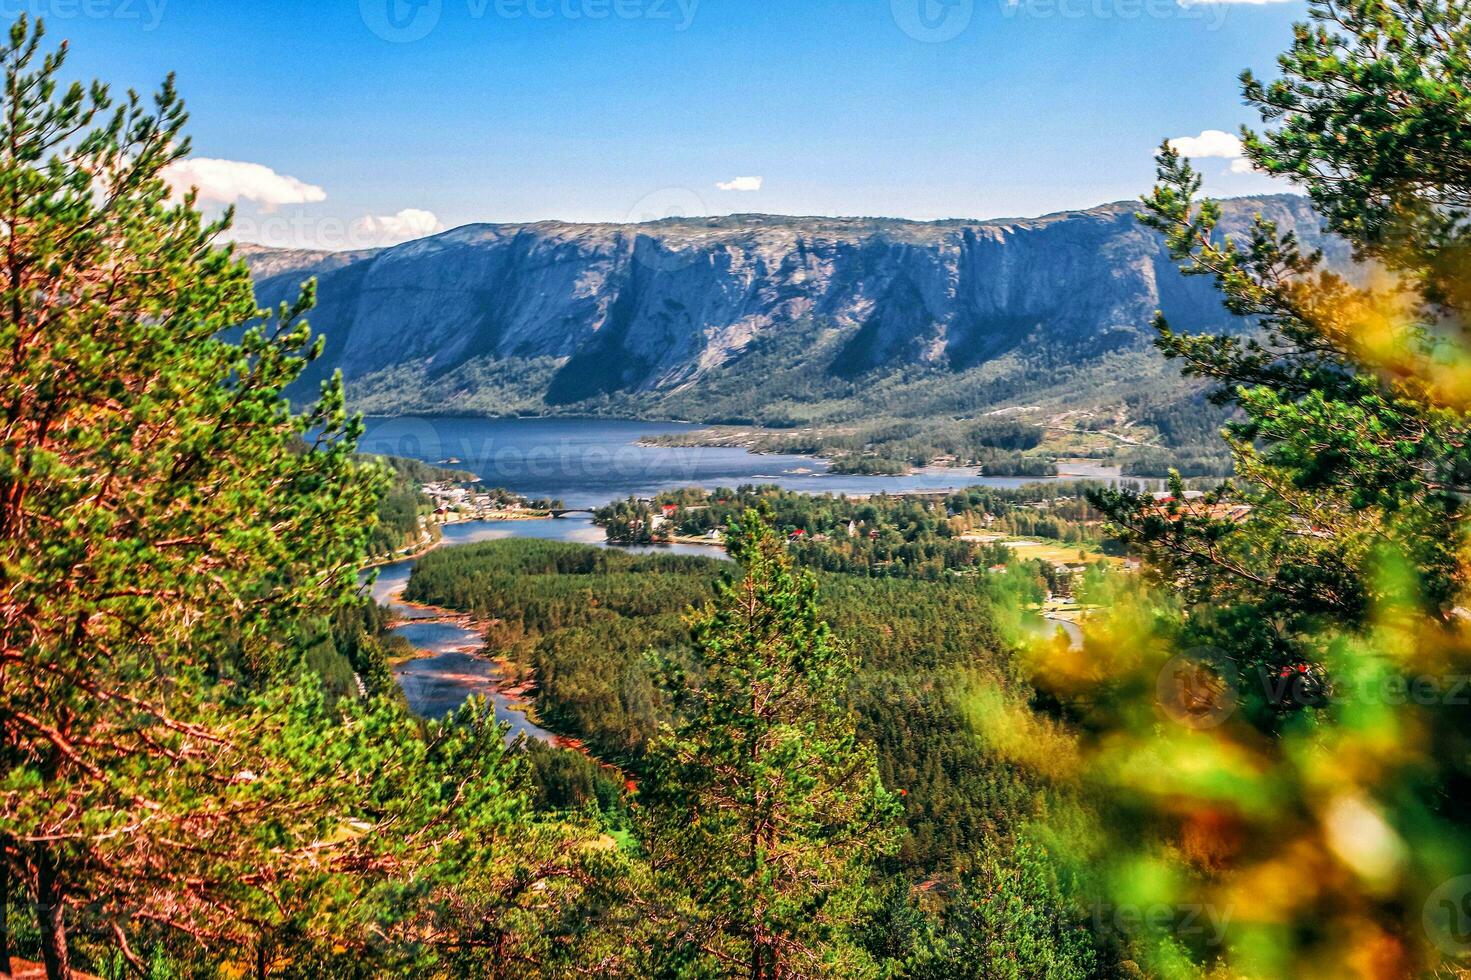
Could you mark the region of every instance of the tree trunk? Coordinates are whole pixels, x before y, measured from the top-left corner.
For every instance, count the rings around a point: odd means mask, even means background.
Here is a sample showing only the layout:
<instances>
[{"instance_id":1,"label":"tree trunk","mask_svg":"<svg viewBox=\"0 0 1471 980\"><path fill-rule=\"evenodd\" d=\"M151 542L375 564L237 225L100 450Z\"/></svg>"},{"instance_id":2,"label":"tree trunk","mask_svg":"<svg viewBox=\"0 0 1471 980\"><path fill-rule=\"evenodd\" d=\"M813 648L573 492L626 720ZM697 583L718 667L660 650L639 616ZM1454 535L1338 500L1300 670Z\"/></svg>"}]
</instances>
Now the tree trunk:
<instances>
[{"instance_id":1,"label":"tree trunk","mask_svg":"<svg viewBox=\"0 0 1471 980\"><path fill-rule=\"evenodd\" d=\"M62 885L57 874L50 851L43 845L37 854L36 873L37 926L40 936L42 957L48 980L71 980L72 975L66 936Z\"/></svg>"},{"instance_id":2,"label":"tree trunk","mask_svg":"<svg viewBox=\"0 0 1471 980\"><path fill-rule=\"evenodd\" d=\"M0 852L0 974L9 975L13 972L10 957L10 933L8 921L8 908L11 879L8 861L4 859L4 855Z\"/></svg>"}]
</instances>

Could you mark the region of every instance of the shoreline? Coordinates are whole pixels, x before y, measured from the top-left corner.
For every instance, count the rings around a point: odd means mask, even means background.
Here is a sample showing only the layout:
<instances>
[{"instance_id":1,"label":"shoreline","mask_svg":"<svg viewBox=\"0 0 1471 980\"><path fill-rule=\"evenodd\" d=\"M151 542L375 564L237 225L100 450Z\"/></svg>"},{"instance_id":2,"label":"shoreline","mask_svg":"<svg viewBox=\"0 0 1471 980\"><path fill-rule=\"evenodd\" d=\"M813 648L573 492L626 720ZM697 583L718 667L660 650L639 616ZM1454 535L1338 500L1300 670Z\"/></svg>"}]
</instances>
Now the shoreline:
<instances>
[{"instance_id":1,"label":"shoreline","mask_svg":"<svg viewBox=\"0 0 1471 980\"><path fill-rule=\"evenodd\" d=\"M632 543L605 541L606 547L612 549L645 548L654 548L678 546L691 546L708 547L722 552L726 549L724 539L717 541L702 537L674 536L666 538L660 538L644 543Z\"/></svg>"},{"instance_id":2,"label":"shoreline","mask_svg":"<svg viewBox=\"0 0 1471 980\"><path fill-rule=\"evenodd\" d=\"M845 472L831 468L837 460L854 454L834 453L787 452L779 448L764 447L760 444L764 435L784 430L741 429L724 436L712 428L693 430L689 436L710 432L709 438L670 442L663 436L645 436L635 440L634 445L648 449L740 449L754 456L796 456L828 464L829 469L812 474L819 476L857 476L881 479L901 479L926 471L946 470L978 480L995 479L1018 479L1033 482L1047 482L1074 479L1095 479L1116 480L1124 478L1119 464L1100 458L1073 456L1059 457L1053 464L1058 472L1050 475L993 473L981 473L982 463L961 463L954 457L937 457L924 466L908 466L901 472ZM1107 473L1077 472L1079 467ZM1148 477L1130 477L1130 479L1153 479ZM968 484L961 484L952 489L961 489Z\"/></svg>"},{"instance_id":3,"label":"shoreline","mask_svg":"<svg viewBox=\"0 0 1471 980\"><path fill-rule=\"evenodd\" d=\"M583 751L580 746L569 744L576 741L544 727L529 696L535 687L535 676L529 674L516 678L507 675L512 663L508 658L487 653L488 631L499 619L479 619L473 614L404 599L401 589L389 595L389 601L411 609L437 614L431 617L411 619L396 618L389 621L387 631L414 624L439 624L452 625L477 635L479 644L457 647L454 651L492 665L497 669L490 683L490 692L504 698L504 709L522 714L528 723L545 732L557 747ZM396 670L441 655L445 652L415 648L414 655L390 660L389 665Z\"/></svg>"},{"instance_id":4,"label":"shoreline","mask_svg":"<svg viewBox=\"0 0 1471 980\"><path fill-rule=\"evenodd\" d=\"M425 618L404 618L396 615L386 623L385 633L412 624L443 624L456 626L476 634L478 646L465 645L455 651L492 665L497 669L490 683L490 693L504 699L504 709L522 714L528 723L545 732L556 747L569 749L594 758L579 741L546 728L542 723L529 696L536 683L534 675L528 674L519 678L508 677L508 669L513 663L505 657L491 655L487 651L489 629L500 620L478 618L474 614L404 599L402 587L387 596L386 606L394 604L413 610L435 614ZM388 665L394 672L420 661L433 659L442 652L415 647L412 656L388 659ZM411 555L363 567L363 571L416 560L445 544L445 539L441 536ZM504 520L533 519L550 519L549 515L509 518ZM466 523L470 521L456 521L446 523Z\"/></svg>"},{"instance_id":5,"label":"shoreline","mask_svg":"<svg viewBox=\"0 0 1471 980\"><path fill-rule=\"evenodd\" d=\"M487 522L503 522L553 519L551 512L533 512L511 513L501 512L487 515L437 522L430 526L440 528L456 524ZM359 567L361 572L419 559L443 543L442 535L410 552L391 557L379 557Z\"/></svg>"}]
</instances>

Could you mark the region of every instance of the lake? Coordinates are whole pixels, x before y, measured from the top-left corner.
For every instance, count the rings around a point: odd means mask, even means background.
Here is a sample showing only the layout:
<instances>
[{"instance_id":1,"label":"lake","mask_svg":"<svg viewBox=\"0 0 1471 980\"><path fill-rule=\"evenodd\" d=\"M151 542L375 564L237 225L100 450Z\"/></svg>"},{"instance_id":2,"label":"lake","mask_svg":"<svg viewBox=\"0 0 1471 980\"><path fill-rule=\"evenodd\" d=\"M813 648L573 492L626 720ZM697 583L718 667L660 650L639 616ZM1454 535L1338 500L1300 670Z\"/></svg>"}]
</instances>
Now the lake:
<instances>
[{"instance_id":1,"label":"lake","mask_svg":"<svg viewBox=\"0 0 1471 980\"><path fill-rule=\"evenodd\" d=\"M951 489L975 485L1017 487L1036 478L982 477L974 468L929 467L901 477L830 474L827 461L804 456L754 453L740 448L710 447L676 448L638 445L641 437L687 432L701 427L692 424L601 419L495 419L448 417L368 418L360 447L364 452L413 458L472 472L489 486L503 487L531 498L561 499L566 507L589 508L631 496L652 496L661 491L690 486L710 488L751 483L773 483L794 491L851 495ZM1116 469L1082 465L1069 475L1106 479L1117 476Z\"/></svg>"}]
</instances>

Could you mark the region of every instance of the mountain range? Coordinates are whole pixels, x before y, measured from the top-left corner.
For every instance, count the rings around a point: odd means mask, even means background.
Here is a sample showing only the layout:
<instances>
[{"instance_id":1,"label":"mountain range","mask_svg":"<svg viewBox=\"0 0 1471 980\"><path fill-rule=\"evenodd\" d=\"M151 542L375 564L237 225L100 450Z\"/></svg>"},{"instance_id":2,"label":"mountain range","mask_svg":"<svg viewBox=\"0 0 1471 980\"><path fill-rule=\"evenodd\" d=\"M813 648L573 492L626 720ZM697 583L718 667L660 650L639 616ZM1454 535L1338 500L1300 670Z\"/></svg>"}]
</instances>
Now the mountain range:
<instances>
[{"instance_id":1,"label":"mountain range","mask_svg":"<svg viewBox=\"0 0 1471 980\"><path fill-rule=\"evenodd\" d=\"M633 225L564 223L474 224L385 249L334 253L241 246L264 306L292 296L307 276L319 279L319 301L310 321L327 345L304 385L340 368L353 406L371 413L609 414L777 425L835 425L879 418L957 417L1000 410L1120 418L1193 393L1150 347L1152 316L1161 309L1178 327L1195 330L1239 329L1207 279L1181 276L1158 235L1137 222L1134 203L1123 202L1036 218L935 221L759 215L669 219ZM1225 201L1224 232L1241 232L1259 212L1339 264L1348 262L1347 247L1324 232L1305 198L1275 195Z\"/></svg>"}]
</instances>

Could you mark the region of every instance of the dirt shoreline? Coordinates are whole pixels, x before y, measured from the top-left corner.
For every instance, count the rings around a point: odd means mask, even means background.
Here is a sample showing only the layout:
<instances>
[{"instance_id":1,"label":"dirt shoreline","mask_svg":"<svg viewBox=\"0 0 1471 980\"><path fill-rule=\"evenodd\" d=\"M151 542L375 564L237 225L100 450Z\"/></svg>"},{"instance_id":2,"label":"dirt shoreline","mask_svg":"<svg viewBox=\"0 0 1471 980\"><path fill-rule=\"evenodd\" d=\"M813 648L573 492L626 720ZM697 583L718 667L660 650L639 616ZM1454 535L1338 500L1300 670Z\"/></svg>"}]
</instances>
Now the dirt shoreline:
<instances>
[{"instance_id":1,"label":"dirt shoreline","mask_svg":"<svg viewBox=\"0 0 1471 980\"><path fill-rule=\"evenodd\" d=\"M477 634L480 645L459 647L458 652L495 665L497 669L491 691L506 699L505 708L523 714L529 722L549 733L555 746L578 752L603 764L578 740L547 729L537 714L531 698L536 684L534 675L508 676L508 669L513 665L509 659L487 653L488 631L500 620L479 618L471 613L459 612L443 607L406 600L401 589L387 596L389 602L414 610L434 614L428 617L411 618L395 617L388 621L387 630L411 624L437 623L454 625ZM436 655L433 651L415 648L415 655L390 661L390 667L406 667L420 660L427 660ZM367 568L416 560L445 543L442 537L413 555Z\"/></svg>"},{"instance_id":2,"label":"dirt shoreline","mask_svg":"<svg viewBox=\"0 0 1471 980\"><path fill-rule=\"evenodd\" d=\"M831 467L837 459L850 456L862 458L865 454L843 451L813 452L798 452L761 445L772 434L767 430L743 429L726 432L714 428L695 430L673 436L641 437L634 444L646 448L737 448L758 456L796 455L827 463ZM1096 476L1090 472L1077 472L1079 467L1089 470L1116 471L1119 467L1110 460L1089 456L1058 454L1055 462L1057 473L1050 475L1012 474L999 473L990 475L997 478L1034 480L1038 482L1093 478L1118 479L1121 472L1106 472ZM989 478L979 473L980 463L964 463L951 456L938 456L922 467L908 465L902 472L850 473L828 469L828 475L839 476L850 475L900 479L925 469L955 470L958 474L984 479ZM1146 443L1128 443L1137 446L1150 446Z\"/></svg>"},{"instance_id":3,"label":"dirt shoreline","mask_svg":"<svg viewBox=\"0 0 1471 980\"><path fill-rule=\"evenodd\" d=\"M503 670L512 663L508 659L491 655L487 652L488 630L500 620L478 618L470 613L459 612L442 607L405 600L400 590L389 595L390 602L415 610L432 614L431 616L410 618L396 617L387 622L387 630L417 624L439 624L452 625L475 633L480 641L478 646L460 646L457 651L495 665L502 670L494 680L494 692L511 700L507 707L524 712L530 720L538 724L533 708L525 699L535 687L534 676L515 679L505 676ZM435 651L416 648L416 655L395 661L394 666L406 665L435 656Z\"/></svg>"}]
</instances>

